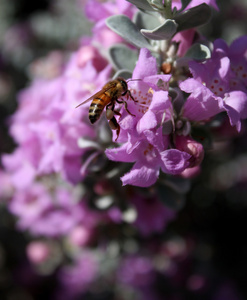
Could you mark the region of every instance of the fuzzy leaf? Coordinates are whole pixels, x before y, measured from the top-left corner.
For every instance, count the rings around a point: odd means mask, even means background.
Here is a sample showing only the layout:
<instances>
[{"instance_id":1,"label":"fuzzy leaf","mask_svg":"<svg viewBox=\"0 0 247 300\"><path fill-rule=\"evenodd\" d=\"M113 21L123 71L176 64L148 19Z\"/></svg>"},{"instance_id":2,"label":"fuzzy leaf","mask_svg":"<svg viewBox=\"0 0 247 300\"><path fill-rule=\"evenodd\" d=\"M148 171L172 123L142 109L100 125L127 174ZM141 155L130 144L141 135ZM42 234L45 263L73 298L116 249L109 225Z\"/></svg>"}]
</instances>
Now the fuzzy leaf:
<instances>
[{"instance_id":1,"label":"fuzzy leaf","mask_svg":"<svg viewBox=\"0 0 247 300\"><path fill-rule=\"evenodd\" d=\"M125 79L133 78L132 77L132 73L128 70L123 69L118 71L114 74L113 79L116 79L117 77L121 77Z\"/></svg>"},{"instance_id":2,"label":"fuzzy leaf","mask_svg":"<svg viewBox=\"0 0 247 300\"><path fill-rule=\"evenodd\" d=\"M144 36L150 39L155 40L165 40L169 39L176 33L177 29L177 23L172 20L168 19L161 25L152 30L148 30L142 29L141 32Z\"/></svg>"},{"instance_id":3,"label":"fuzzy leaf","mask_svg":"<svg viewBox=\"0 0 247 300\"><path fill-rule=\"evenodd\" d=\"M127 47L119 44L119 45L114 46L109 49L110 60L115 68L118 69L125 69L131 71L133 71L134 68L138 59L138 52Z\"/></svg>"},{"instance_id":4,"label":"fuzzy leaf","mask_svg":"<svg viewBox=\"0 0 247 300\"><path fill-rule=\"evenodd\" d=\"M133 4L138 8L143 10L152 11L153 9L149 4L147 1L148 0L125 0Z\"/></svg>"},{"instance_id":5,"label":"fuzzy leaf","mask_svg":"<svg viewBox=\"0 0 247 300\"><path fill-rule=\"evenodd\" d=\"M150 30L159 26L160 26L160 22L157 17L157 15L144 13L140 11L139 11L135 14L134 18L134 22L139 29L148 29Z\"/></svg>"},{"instance_id":6,"label":"fuzzy leaf","mask_svg":"<svg viewBox=\"0 0 247 300\"><path fill-rule=\"evenodd\" d=\"M196 60L202 60L209 59L211 57L211 53L210 49L206 46L202 44L197 43L197 44L192 45L188 51L187 52L185 56L186 57L192 58Z\"/></svg>"},{"instance_id":7,"label":"fuzzy leaf","mask_svg":"<svg viewBox=\"0 0 247 300\"><path fill-rule=\"evenodd\" d=\"M204 4L199 5L188 10L180 14L177 14L174 18L174 19L178 25L177 31L180 31L185 30L199 26L204 24L208 22L211 16L211 9L207 4L203 3Z\"/></svg>"},{"instance_id":8,"label":"fuzzy leaf","mask_svg":"<svg viewBox=\"0 0 247 300\"><path fill-rule=\"evenodd\" d=\"M115 15L106 19L106 24L109 28L115 32L127 41L137 47L142 48L146 48L150 49L151 47L147 40L144 37L140 32L136 25L127 17L123 15Z\"/></svg>"}]
</instances>

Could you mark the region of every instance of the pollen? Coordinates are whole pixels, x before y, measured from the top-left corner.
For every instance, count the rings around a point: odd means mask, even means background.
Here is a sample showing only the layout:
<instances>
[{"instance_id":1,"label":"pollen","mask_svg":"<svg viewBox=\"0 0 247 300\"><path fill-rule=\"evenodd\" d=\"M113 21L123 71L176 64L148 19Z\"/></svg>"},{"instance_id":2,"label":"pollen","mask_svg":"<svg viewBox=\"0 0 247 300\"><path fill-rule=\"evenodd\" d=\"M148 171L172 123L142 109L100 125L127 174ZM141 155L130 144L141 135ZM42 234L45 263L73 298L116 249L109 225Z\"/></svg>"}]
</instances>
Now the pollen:
<instances>
[{"instance_id":1,"label":"pollen","mask_svg":"<svg viewBox=\"0 0 247 300\"><path fill-rule=\"evenodd\" d=\"M148 88L150 89L145 93L144 93L140 90L130 89L131 93L135 100L137 105L138 105L137 109L140 113L145 114L148 110L149 107L152 100L153 93L153 89L152 88Z\"/></svg>"},{"instance_id":2,"label":"pollen","mask_svg":"<svg viewBox=\"0 0 247 300\"><path fill-rule=\"evenodd\" d=\"M144 153L145 156L147 156L153 149L154 148L153 145L149 144L148 145L146 149L145 149L143 153Z\"/></svg>"}]
</instances>

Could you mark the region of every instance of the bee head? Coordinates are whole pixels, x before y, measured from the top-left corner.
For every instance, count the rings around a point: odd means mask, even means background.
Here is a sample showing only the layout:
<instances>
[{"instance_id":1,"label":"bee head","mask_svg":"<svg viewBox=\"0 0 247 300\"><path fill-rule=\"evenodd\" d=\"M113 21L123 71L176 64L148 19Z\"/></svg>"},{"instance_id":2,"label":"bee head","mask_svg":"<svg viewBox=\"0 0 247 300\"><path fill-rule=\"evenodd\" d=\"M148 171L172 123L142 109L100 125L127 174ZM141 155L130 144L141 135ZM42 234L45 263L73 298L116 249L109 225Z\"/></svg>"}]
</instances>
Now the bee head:
<instances>
[{"instance_id":1,"label":"bee head","mask_svg":"<svg viewBox=\"0 0 247 300\"><path fill-rule=\"evenodd\" d=\"M117 78L117 79L121 85L124 93L125 92L128 90L128 86L127 83L124 78L120 77Z\"/></svg>"}]
</instances>

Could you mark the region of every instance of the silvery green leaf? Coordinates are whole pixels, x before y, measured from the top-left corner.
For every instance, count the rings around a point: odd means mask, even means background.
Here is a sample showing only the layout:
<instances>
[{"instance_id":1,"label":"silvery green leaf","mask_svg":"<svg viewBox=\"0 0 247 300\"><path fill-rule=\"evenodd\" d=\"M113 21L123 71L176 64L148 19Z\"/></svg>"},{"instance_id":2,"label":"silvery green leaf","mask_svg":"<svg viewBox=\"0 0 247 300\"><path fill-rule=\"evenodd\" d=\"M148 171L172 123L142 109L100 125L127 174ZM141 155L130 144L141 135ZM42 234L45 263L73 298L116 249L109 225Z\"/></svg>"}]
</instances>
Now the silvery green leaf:
<instances>
[{"instance_id":1,"label":"silvery green leaf","mask_svg":"<svg viewBox=\"0 0 247 300\"><path fill-rule=\"evenodd\" d=\"M109 28L115 32L127 41L137 47L142 48L146 48L151 49L151 47L147 40L144 37L140 32L136 25L127 17L123 15L115 15L106 19L106 24Z\"/></svg>"},{"instance_id":2,"label":"silvery green leaf","mask_svg":"<svg viewBox=\"0 0 247 300\"><path fill-rule=\"evenodd\" d=\"M164 5L162 0L148 0L148 1L150 5L151 6L156 10L162 10L164 9Z\"/></svg>"},{"instance_id":3,"label":"silvery green leaf","mask_svg":"<svg viewBox=\"0 0 247 300\"><path fill-rule=\"evenodd\" d=\"M152 11L153 9L149 4L147 0L125 0L133 4L138 8L143 10Z\"/></svg>"},{"instance_id":4,"label":"silvery green leaf","mask_svg":"<svg viewBox=\"0 0 247 300\"><path fill-rule=\"evenodd\" d=\"M107 209L108 208L114 203L114 199L112 195L108 195L100 197L95 200L95 205L98 209L103 210Z\"/></svg>"},{"instance_id":5,"label":"silvery green leaf","mask_svg":"<svg viewBox=\"0 0 247 300\"><path fill-rule=\"evenodd\" d=\"M148 29L150 30L159 26L161 22L159 20L156 13L152 14L148 14L140 11L138 11L134 16L133 20L136 25L139 29Z\"/></svg>"},{"instance_id":6,"label":"silvery green leaf","mask_svg":"<svg viewBox=\"0 0 247 300\"><path fill-rule=\"evenodd\" d=\"M125 222L129 223L133 223L136 220L137 216L137 212L135 208L133 207L128 207L128 209L123 212L122 213L122 218Z\"/></svg>"},{"instance_id":7,"label":"silvery green leaf","mask_svg":"<svg viewBox=\"0 0 247 300\"><path fill-rule=\"evenodd\" d=\"M121 69L123 70L119 70L114 74L113 79L116 79L117 77L121 77L125 79L127 79L132 78L132 74L129 70Z\"/></svg>"},{"instance_id":8,"label":"silvery green leaf","mask_svg":"<svg viewBox=\"0 0 247 300\"><path fill-rule=\"evenodd\" d=\"M181 110L184 105L185 102L184 95L180 89L176 87L172 88L169 88L169 95L172 99L173 107L175 111L177 114L178 115L180 114Z\"/></svg>"},{"instance_id":9,"label":"silvery green leaf","mask_svg":"<svg viewBox=\"0 0 247 300\"><path fill-rule=\"evenodd\" d=\"M172 36L176 33L177 29L177 25L176 22L170 19L168 19L161 25L152 30L148 30L144 29L141 30L141 33L146 37L153 40L166 40L172 38Z\"/></svg>"},{"instance_id":10,"label":"silvery green leaf","mask_svg":"<svg viewBox=\"0 0 247 300\"><path fill-rule=\"evenodd\" d=\"M96 142L82 137L78 139L77 143L79 148L86 149L91 149L96 148L94 149L99 149L101 148L99 143Z\"/></svg>"},{"instance_id":11,"label":"silvery green leaf","mask_svg":"<svg viewBox=\"0 0 247 300\"><path fill-rule=\"evenodd\" d=\"M202 60L209 59L211 57L211 53L210 49L206 46L198 43L191 46L185 55L185 57L194 58L192 59L198 60Z\"/></svg>"},{"instance_id":12,"label":"silvery green leaf","mask_svg":"<svg viewBox=\"0 0 247 300\"><path fill-rule=\"evenodd\" d=\"M134 50L131 49L124 45L119 44L115 46L112 46L109 50L110 61L112 62L113 66L117 69L125 69L131 71L133 71L134 68L138 59L138 51Z\"/></svg>"},{"instance_id":13,"label":"silvery green leaf","mask_svg":"<svg viewBox=\"0 0 247 300\"><path fill-rule=\"evenodd\" d=\"M178 25L177 31L180 31L185 30L199 26L204 24L208 22L211 16L211 9L207 4L203 3L204 4L199 5L181 13L182 14L177 14L174 18L174 19Z\"/></svg>"}]
</instances>

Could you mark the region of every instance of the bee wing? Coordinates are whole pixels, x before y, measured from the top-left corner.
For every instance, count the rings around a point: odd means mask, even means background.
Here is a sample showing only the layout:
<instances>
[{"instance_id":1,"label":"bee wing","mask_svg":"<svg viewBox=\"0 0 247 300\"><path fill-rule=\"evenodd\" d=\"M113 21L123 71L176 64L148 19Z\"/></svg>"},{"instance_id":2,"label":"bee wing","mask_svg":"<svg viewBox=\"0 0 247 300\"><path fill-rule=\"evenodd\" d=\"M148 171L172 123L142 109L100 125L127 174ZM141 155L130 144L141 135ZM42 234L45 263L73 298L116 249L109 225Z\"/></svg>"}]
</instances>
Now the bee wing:
<instances>
[{"instance_id":1,"label":"bee wing","mask_svg":"<svg viewBox=\"0 0 247 300\"><path fill-rule=\"evenodd\" d=\"M88 102L89 102L89 101L101 96L104 93L110 89L111 89L116 86L116 84L111 82L109 82L109 83L105 85L102 89L91 96L87 99L85 100L81 103L76 106L76 108Z\"/></svg>"},{"instance_id":2,"label":"bee wing","mask_svg":"<svg viewBox=\"0 0 247 300\"><path fill-rule=\"evenodd\" d=\"M101 94L101 91L98 91L98 92L94 94L82 102L76 106L76 108L86 103L95 98Z\"/></svg>"}]
</instances>

